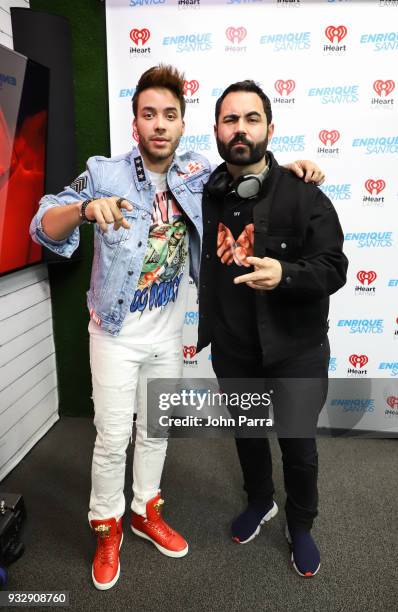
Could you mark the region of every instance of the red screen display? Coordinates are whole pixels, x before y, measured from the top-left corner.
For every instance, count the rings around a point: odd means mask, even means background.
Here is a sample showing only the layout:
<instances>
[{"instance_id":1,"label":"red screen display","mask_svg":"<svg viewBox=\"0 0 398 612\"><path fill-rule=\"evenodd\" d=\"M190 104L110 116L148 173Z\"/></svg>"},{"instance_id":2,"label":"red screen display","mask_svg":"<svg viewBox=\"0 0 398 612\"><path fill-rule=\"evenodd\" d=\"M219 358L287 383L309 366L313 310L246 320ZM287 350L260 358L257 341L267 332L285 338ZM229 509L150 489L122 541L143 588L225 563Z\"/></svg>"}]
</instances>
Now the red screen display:
<instances>
[{"instance_id":1,"label":"red screen display","mask_svg":"<svg viewBox=\"0 0 398 612\"><path fill-rule=\"evenodd\" d=\"M38 207L38 202L44 193L45 187L46 140L48 107L48 69L4 47L0 47L0 274L30 265L41 260L41 247L32 242L29 233L29 225Z\"/></svg>"}]
</instances>

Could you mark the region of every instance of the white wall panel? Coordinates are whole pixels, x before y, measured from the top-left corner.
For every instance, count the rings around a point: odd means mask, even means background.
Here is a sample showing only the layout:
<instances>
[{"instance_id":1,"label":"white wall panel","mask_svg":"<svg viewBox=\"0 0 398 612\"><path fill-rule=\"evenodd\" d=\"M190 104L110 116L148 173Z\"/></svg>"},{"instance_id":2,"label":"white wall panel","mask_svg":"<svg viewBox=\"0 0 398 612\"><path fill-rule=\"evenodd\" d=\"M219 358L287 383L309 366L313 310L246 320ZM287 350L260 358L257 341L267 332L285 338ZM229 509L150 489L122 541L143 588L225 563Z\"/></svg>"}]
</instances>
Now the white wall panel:
<instances>
[{"instance_id":1,"label":"white wall panel","mask_svg":"<svg viewBox=\"0 0 398 612\"><path fill-rule=\"evenodd\" d=\"M6 476L21 460L29 451L46 433L59 418L56 408L57 404L57 391L53 390L48 395L43 398L25 415L7 435L0 437L0 480Z\"/></svg>"}]
</instances>

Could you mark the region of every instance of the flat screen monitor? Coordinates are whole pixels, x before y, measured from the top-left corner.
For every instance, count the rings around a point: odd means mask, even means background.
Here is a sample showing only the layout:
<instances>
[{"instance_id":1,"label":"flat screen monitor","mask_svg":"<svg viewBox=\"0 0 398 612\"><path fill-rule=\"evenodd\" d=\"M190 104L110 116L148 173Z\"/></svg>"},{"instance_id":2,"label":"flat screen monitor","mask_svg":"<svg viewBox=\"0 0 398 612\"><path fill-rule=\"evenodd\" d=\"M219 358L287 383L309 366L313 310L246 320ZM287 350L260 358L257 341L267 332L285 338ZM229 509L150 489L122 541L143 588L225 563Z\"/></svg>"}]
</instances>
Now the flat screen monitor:
<instances>
[{"instance_id":1,"label":"flat screen monitor","mask_svg":"<svg viewBox=\"0 0 398 612\"><path fill-rule=\"evenodd\" d=\"M49 69L0 44L0 275L31 265L40 261L42 257L41 247L32 241L29 234L29 225L38 207L38 203L44 192L45 177L49 81Z\"/></svg>"}]
</instances>

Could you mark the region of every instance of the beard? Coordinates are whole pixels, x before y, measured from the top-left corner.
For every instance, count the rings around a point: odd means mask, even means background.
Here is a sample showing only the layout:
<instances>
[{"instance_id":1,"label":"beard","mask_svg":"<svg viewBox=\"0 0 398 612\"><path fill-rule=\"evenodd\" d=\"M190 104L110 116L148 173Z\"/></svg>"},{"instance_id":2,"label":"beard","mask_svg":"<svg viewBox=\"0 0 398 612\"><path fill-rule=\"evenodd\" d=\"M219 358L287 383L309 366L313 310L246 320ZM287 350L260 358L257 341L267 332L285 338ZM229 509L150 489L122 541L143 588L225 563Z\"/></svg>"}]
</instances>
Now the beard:
<instances>
[{"instance_id":1,"label":"beard","mask_svg":"<svg viewBox=\"0 0 398 612\"><path fill-rule=\"evenodd\" d=\"M150 161L155 163L166 159L173 155L178 147L180 142L181 137L179 137L174 140L168 142L164 150L157 150L149 140L148 141L142 138L139 138L139 147L141 151Z\"/></svg>"},{"instance_id":2,"label":"beard","mask_svg":"<svg viewBox=\"0 0 398 612\"><path fill-rule=\"evenodd\" d=\"M228 163L238 166L244 166L251 165L258 162L265 157L268 143L268 134L264 140L257 143L254 143L248 140L244 134L237 134L229 143L225 143L217 137L216 139L218 151L222 159L223 159ZM237 142L246 145L246 147L233 147Z\"/></svg>"}]
</instances>

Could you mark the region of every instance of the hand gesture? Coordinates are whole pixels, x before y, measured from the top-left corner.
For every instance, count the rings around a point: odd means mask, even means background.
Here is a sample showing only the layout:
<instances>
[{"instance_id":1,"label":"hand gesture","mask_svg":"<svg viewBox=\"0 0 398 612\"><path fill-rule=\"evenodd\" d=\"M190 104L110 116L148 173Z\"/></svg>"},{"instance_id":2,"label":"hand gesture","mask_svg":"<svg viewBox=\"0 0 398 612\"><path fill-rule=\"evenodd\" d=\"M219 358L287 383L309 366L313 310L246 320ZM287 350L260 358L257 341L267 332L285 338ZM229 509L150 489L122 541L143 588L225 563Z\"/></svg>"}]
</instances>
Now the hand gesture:
<instances>
[{"instance_id":1,"label":"hand gesture","mask_svg":"<svg viewBox=\"0 0 398 612\"><path fill-rule=\"evenodd\" d=\"M133 206L128 201L116 196L110 196L112 197L93 199L88 205L85 210L85 214L88 220L97 222L101 229L106 232L108 228L108 224L112 223L115 231L123 227L130 230L130 225L122 214L121 209L124 209L129 211L133 210Z\"/></svg>"},{"instance_id":2,"label":"hand gesture","mask_svg":"<svg viewBox=\"0 0 398 612\"><path fill-rule=\"evenodd\" d=\"M248 264L254 266L254 272L249 273L235 278L233 283L238 284L245 283L251 288L259 290L272 290L280 283L282 276L282 268L280 263L278 260L267 257L262 258L254 257L248 257L247 260Z\"/></svg>"}]
</instances>

